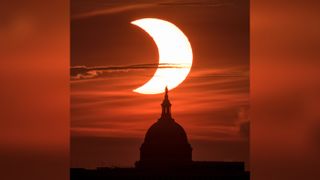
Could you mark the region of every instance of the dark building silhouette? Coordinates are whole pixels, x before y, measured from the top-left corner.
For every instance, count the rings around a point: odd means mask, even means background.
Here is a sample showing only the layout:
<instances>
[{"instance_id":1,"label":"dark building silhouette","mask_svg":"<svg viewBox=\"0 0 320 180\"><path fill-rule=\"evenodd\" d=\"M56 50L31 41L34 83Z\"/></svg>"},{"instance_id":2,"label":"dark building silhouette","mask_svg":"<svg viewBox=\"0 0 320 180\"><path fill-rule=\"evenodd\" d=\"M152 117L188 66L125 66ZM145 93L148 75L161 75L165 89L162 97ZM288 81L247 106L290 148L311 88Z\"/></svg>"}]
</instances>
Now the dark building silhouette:
<instances>
[{"instance_id":1,"label":"dark building silhouette","mask_svg":"<svg viewBox=\"0 0 320 180\"><path fill-rule=\"evenodd\" d=\"M181 167L190 166L192 162L192 150L191 146L188 141L187 136L182 126L175 122L171 115L171 104L168 97L168 89L166 88L165 92L165 96L163 101L161 105L162 107L162 111L161 116L156 123L153 124L146 133L144 141L140 149L140 161L136 162L136 168L146 168L150 169L157 168L164 168Z\"/></svg>"},{"instance_id":2,"label":"dark building silhouette","mask_svg":"<svg viewBox=\"0 0 320 180\"><path fill-rule=\"evenodd\" d=\"M161 117L148 130L145 136L145 138L140 148L140 160L135 163L135 168L121 168L99 167L93 170L78 168L71 168L70 174L71 180L80 180L125 179L141 179L145 180L154 179L171 179L183 180L186 179L203 179L226 180L250 180L250 173L246 171L244 162L205 161L192 161L192 148L188 141L187 135L182 126L177 123L172 117L171 112L171 104L168 97L168 90L166 87L164 99L161 105L162 109Z\"/></svg>"}]
</instances>

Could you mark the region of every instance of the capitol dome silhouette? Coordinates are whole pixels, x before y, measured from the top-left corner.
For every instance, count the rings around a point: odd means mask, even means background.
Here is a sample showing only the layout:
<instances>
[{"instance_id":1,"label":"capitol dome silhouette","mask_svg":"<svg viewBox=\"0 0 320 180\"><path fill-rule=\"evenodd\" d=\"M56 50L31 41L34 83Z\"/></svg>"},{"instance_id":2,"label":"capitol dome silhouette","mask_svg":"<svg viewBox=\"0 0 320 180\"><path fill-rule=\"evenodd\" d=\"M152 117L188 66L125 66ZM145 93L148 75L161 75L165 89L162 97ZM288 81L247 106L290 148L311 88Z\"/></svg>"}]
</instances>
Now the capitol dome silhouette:
<instances>
[{"instance_id":1,"label":"capitol dome silhouette","mask_svg":"<svg viewBox=\"0 0 320 180\"><path fill-rule=\"evenodd\" d=\"M98 167L94 170L90 170L81 168L75 168L71 169L71 177L78 180L85 179L85 180L126 179L143 179L147 180L151 179L174 180L172 179L191 180L205 179L226 180L250 180L250 173L245 171L245 167L244 162L212 161L192 161L192 148L188 141L187 135L182 126L177 123L171 116L171 104L168 98L168 91L166 87L164 100L161 105L162 107L162 113L160 118L148 129L143 142L140 148L140 160L136 162L134 168Z\"/></svg>"},{"instance_id":2,"label":"capitol dome silhouette","mask_svg":"<svg viewBox=\"0 0 320 180\"><path fill-rule=\"evenodd\" d=\"M146 133L144 141L140 149L140 161L136 162L136 167L141 168L158 168L187 167L192 163L192 150L191 146L188 141L186 133L182 126L177 123L171 116L171 104L168 98L168 91L166 87L165 95L164 99L161 105L162 107L162 112L161 116L156 123L151 126Z\"/></svg>"}]
</instances>

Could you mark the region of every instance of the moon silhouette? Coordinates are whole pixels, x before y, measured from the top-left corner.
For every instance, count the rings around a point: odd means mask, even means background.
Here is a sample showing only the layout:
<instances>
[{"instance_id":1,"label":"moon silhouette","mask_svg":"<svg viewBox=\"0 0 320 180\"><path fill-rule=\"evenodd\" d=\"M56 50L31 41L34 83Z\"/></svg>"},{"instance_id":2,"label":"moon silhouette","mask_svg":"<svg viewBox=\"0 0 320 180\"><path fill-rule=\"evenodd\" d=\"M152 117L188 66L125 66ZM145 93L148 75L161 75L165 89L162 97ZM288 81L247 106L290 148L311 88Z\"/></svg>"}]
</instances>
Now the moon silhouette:
<instances>
[{"instance_id":1,"label":"moon silhouette","mask_svg":"<svg viewBox=\"0 0 320 180\"><path fill-rule=\"evenodd\" d=\"M178 27L171 23L167 21L159 19L153 18L146 18L137 20L130 23L139 27L149 34L153 39L158 49L159 57L159 64L157 69L155 73L151 79L143 85L138 88L132 91L143 94L156 94L163 93L166 86L170 90L175 88L185 80L190 71L192 64L193 58L192 49L190 43L188 39L185 35Z\"/></svg>"}]
</instances>

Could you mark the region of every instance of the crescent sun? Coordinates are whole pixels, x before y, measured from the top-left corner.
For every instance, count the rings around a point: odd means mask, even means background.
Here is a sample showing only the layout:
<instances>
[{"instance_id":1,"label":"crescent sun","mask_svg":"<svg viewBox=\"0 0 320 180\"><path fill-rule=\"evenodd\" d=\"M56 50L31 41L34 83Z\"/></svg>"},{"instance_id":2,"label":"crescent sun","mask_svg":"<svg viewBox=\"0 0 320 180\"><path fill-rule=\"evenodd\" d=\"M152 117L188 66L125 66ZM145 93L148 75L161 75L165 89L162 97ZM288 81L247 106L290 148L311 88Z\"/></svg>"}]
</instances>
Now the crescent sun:
<instances>
[{"instance_id":1,"label":"crescent sun","mask_svg":"<svg viewBox=\"0 0 320 180\"><path fill-rule=\"evenodd\" d=\"M159 62L158 67L155 73L151 79L147 83L137 88L132 91L143 94L156 94L163 93L166 86L170 90L175 88L185 80L190 71L192 65L193 57L191 45L187 37L178 27L171 23L167 21L159 19L153 18L145 18L141 19L130 22L139 27L149 34L153 39L158 49L159 57Z\"/></svg>"}]
</instances>

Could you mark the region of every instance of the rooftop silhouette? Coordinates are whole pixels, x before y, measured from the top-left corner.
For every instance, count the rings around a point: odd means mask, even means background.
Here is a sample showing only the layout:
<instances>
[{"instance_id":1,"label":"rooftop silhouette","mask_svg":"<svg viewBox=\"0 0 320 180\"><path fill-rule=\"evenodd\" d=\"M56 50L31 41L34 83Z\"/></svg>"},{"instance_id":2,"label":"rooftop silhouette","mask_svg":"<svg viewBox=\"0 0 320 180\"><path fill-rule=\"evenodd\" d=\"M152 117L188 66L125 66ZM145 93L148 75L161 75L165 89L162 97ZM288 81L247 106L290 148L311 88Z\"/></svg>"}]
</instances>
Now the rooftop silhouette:
<instances>
[{"instance_id":1,"label":"rooftop silhouette","mask_svg":"<svg viewBox=\"0 0 320 180\"><path fill-rule=\"evenodd\" d=\"M176 122L172 117L171 110L171 104L168 95L168 90L166 86L163 102L161 103L162 110L161 117L148 129L143 142L140 148L140 160L136 162L134 168L121 168L99 167L93 170L78 168L71 168L71 179L78 180L123 179L204 179L227 180L250 180L250 173L246 171L244 162L205 161L192 161L192 148L188 140L187 135L183 127Z\"/></svg>"}]
</instances>

